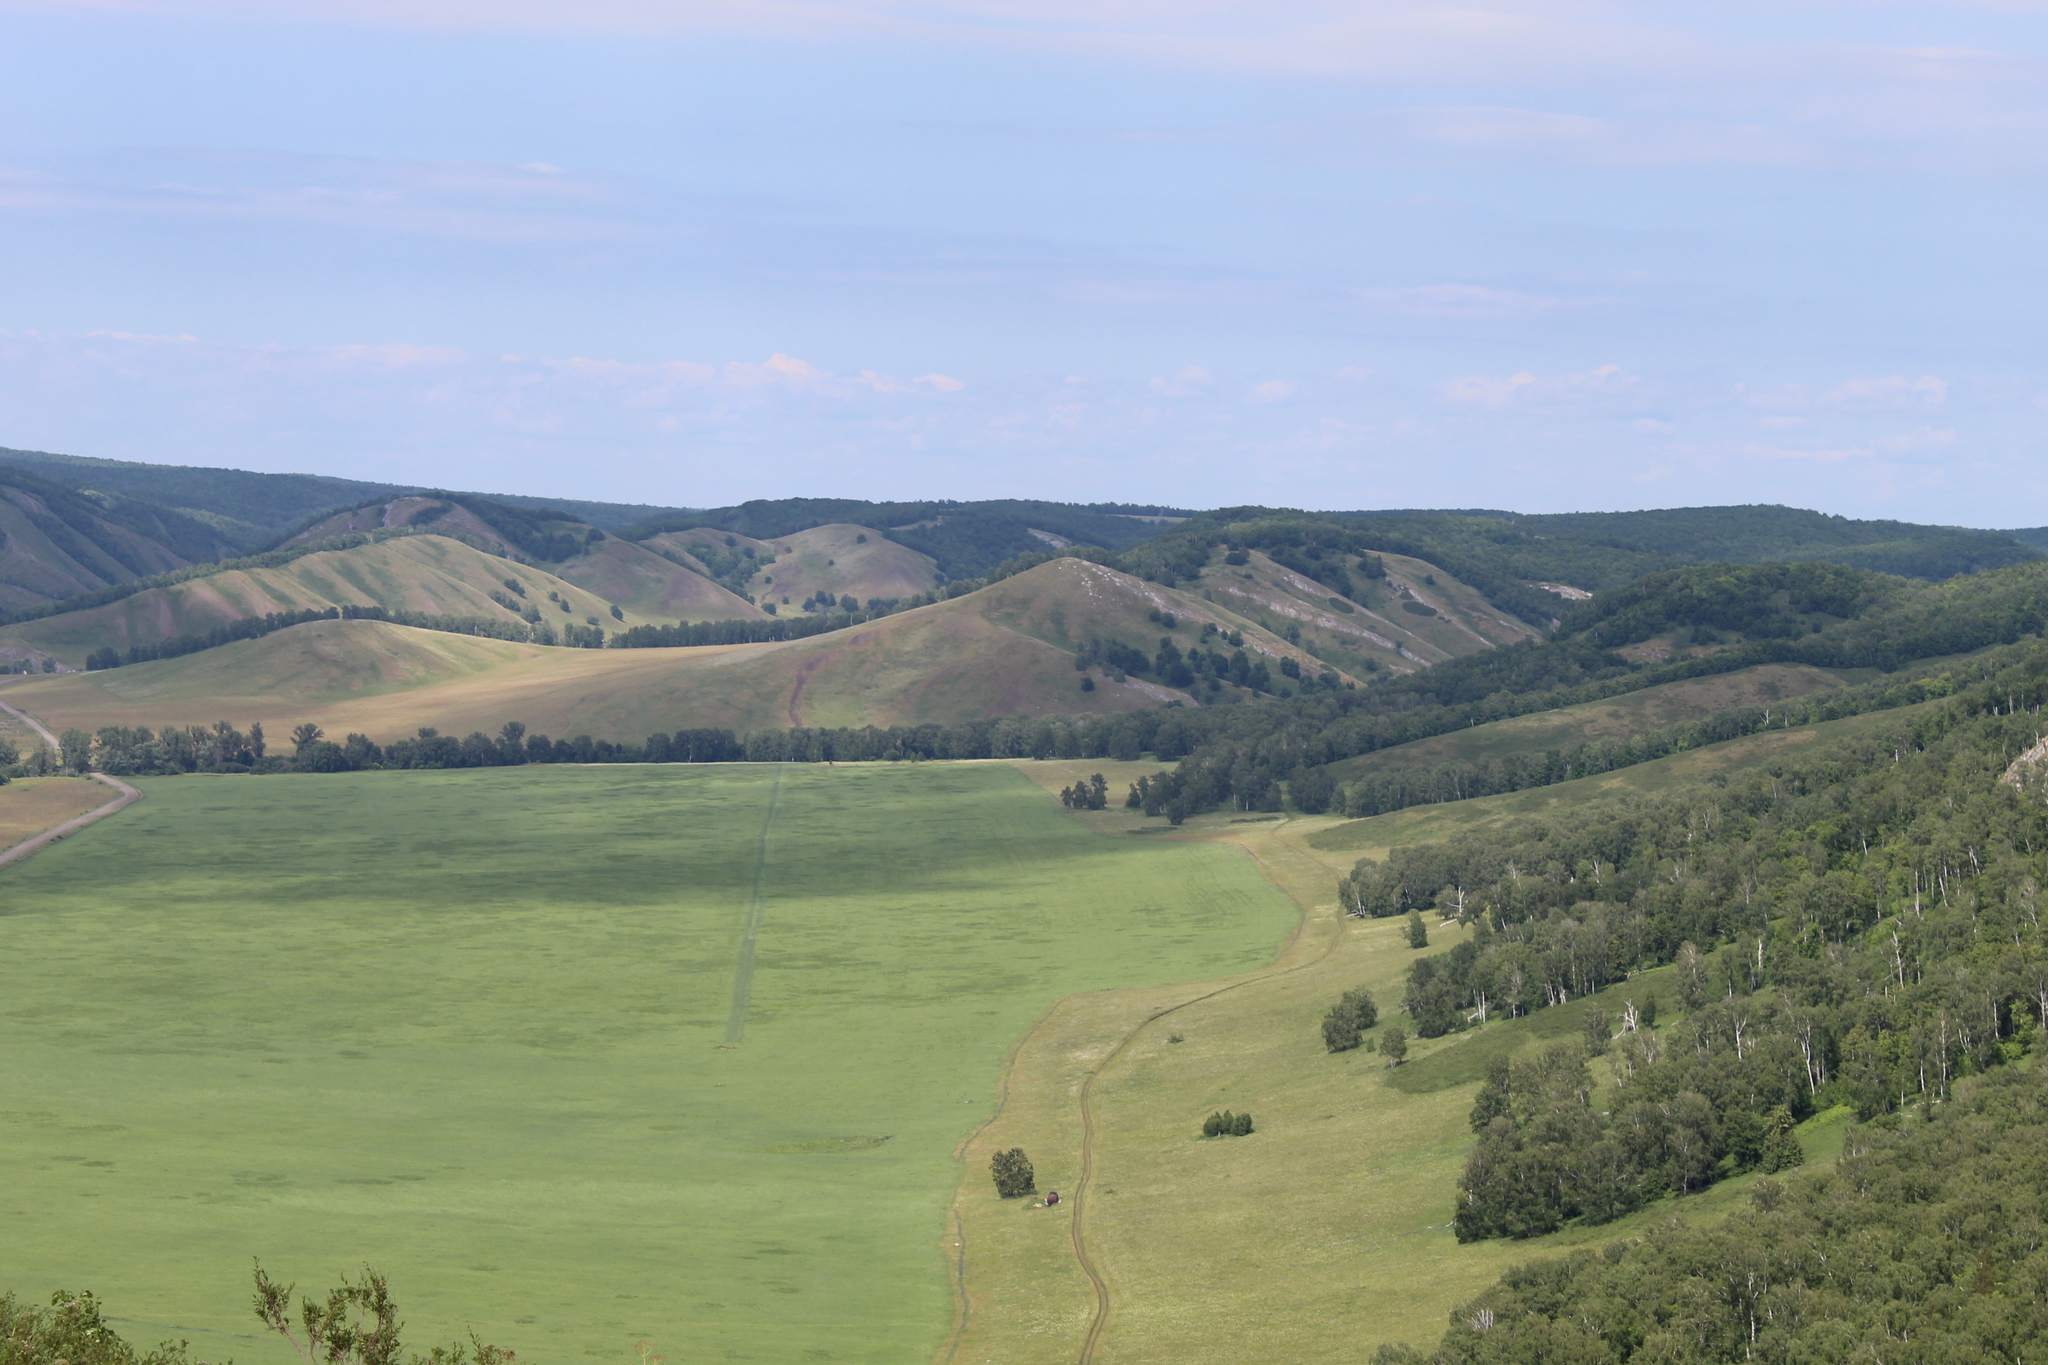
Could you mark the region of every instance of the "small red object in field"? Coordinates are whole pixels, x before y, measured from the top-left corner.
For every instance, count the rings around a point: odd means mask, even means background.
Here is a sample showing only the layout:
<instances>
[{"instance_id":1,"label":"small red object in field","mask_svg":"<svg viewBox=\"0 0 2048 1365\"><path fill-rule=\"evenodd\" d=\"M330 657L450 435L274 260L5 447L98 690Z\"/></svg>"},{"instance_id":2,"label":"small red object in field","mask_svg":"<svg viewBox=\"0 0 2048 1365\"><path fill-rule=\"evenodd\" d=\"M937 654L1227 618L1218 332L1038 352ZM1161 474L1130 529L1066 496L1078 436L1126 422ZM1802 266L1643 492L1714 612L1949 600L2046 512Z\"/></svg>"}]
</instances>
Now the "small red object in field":
<instances>
[{"instance_id":1,"label":"small red object in field","mask_svg":"<svg viewBox=\"0 0 2048 1365\"><path fill-rule=\"evenodd\" d=\"M1045 1203L1048 1207L1056 1205L1060 1202L1060 1196L1056 1190L1048 1191Z\"/></svg>"}]
</instances>

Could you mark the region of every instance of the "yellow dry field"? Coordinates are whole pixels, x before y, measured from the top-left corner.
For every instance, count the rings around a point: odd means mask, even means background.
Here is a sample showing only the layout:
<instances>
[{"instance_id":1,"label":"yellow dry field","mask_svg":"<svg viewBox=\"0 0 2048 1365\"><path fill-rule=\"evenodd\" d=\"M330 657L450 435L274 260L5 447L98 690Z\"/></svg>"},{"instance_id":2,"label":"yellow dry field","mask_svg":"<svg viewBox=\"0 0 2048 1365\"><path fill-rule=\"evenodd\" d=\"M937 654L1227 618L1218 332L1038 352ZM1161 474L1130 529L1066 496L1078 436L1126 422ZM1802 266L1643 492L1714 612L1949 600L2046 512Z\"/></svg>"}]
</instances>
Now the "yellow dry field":
<instances>
[{"instance_id":1,"label":"yellow dry field","mask_svg":"<svg viewBox=\"0 0 2048 1365\"><path fill-rule=\"evenodd\" d=\"M0 787L0 852L55 826L115 799L117 794L108 787L81 777L19 778Z\"/></svg>"},{"instance_id":2,"label":"yellow dry field","mask_svg":"<svg viewBox=\"0 0 2048 1365\"><path fill-rule=\"evenodd\" d=\"M1414 1045L1402 1073L1389 1072L1376 1053L1327 1054L1318 1032L1322 1015L1343 990L1366 985L1389 1018L1412 959L1399 921L1349 921L1338 914L1334 885L1355 854L1315 850L1304 839L1331 819L1201 815L1175 833L1120 807L1126 784L1151 765L1078 761L1017 764L1051 793L1098 770L1111 780L1111 809L1074 816L1110 836L1235 841L1304 911L1301 929L1270 968L1222 980L1067 997L1014 1048L996 1117L963 1145L964 1175L944 1244L956 1271L961 1319L935 1360L941 1364L1241 1365L1245 1361L1356 1363L1382 1342L1435 1343L1455 1306L1480 1292L1511 1265L1576 1246L1603 1244L1674 1216L1715 1219L1745 1201L1751 1178L1733 1179L1677 1205L1668 1200L1620 1222L1532 1241L1458 1245L1448 1226L1470 1133L1466 1120L1488 1054L1579 1035L1585 1008L1618 1008L1621 987L1539 1016ZM1022 1146L1061 1204L996 1199L987 1170L992 1154ZM1257 1132L1246 1138L1202 1140L1202 1118L1221 1108L1253 1113ZM1432 953L1460 942L1459 930L1432 927ZM1812 1138L1818 1155L1838 1133Z\"/></svg>"}]
</instances>

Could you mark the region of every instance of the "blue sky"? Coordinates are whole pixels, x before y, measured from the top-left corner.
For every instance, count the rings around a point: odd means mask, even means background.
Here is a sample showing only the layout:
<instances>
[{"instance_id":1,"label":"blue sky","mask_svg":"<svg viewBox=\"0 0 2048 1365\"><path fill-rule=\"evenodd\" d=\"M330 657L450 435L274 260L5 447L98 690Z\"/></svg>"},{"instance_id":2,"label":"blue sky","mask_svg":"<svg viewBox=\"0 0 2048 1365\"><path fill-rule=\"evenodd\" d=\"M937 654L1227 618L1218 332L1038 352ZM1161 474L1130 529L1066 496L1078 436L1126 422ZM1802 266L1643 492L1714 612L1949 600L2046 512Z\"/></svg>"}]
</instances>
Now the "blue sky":
<instances>
[{"instance_id":1,"label":"blue sky","mask_svg":"<svg viewBox=\"0 0 2048 1365\"><path fill-rule=\"evenodd\" d=\"M1553 510L1776 501L1856 515L2001 526L2048 524L2048 363L2042 345L2048 3L1474 1L1470 6L1222 0L935 0L927 4L477 0L0 2L0 446L683 505L805 494Z\"/></svg>"}]
</instances>

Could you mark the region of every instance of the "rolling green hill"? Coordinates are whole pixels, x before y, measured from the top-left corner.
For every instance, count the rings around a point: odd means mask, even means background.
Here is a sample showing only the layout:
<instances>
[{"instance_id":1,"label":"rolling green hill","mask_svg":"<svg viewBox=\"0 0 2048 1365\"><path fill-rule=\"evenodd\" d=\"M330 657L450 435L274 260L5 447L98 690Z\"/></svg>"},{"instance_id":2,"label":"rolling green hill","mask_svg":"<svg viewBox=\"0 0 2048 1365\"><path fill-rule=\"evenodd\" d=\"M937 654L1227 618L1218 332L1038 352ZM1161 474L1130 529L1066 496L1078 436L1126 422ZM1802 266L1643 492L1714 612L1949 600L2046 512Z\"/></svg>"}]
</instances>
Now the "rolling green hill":
<instances>
[{"instance_id":1,"label":"rolling green hill","mask_svg":"<svg viewBox=\"0 0 2048 1365\"><path fill-rule=\"evenodd\" d=\"M892 600L927 591L942 581L933 558L888 539L871 527L848 523L831 523L755 544L769 544L776 561L758 572L746 586L756 597L801 609L801 604L821 593L834 598L849 596L863 603L872 598Z\"/></svg>"},{"instance_id":2,"label":"rolling green hill","mask_svg":"<svg viewBox=\"0 0 2048 1365\"><path fill-rule=\"evenodd\" d=\"M645 546L611 536L588 544L581 554L551 566L555 575L623 608L631 616L650 620L691 622L763 618L765 614L751 602L716 581L705 572L678 563Z\"/></svg>"}]
</instances>

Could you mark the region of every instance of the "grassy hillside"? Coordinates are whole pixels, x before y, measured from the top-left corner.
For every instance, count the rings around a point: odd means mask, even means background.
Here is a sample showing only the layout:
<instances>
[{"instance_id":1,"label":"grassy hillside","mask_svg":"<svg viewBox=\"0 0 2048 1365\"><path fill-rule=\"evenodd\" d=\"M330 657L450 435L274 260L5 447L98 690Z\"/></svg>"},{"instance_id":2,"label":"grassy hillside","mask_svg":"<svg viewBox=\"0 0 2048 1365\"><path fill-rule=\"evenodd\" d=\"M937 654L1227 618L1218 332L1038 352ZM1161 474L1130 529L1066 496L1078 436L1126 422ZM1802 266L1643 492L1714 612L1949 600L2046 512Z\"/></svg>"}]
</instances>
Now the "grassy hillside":
<instances>
[{"instance_id":1,"label":"grassy hillside","mask_svg":"<svg viewBox=\"0 0 2048 1365\"><path fill-rule=\"evenodd\" d=\"M610 630L647 620L629 611L622 620L611 615L611 602L540 569L506 560L440 535L424 534L306 555L280 568L230 570L139 593L107 605L0 628L0 650L42 650L76 668L92 650L108 645L118 650L183 634L200 633L229 621L283 611L346 605L375 605L439 615L460 615L510 621L520 616L491 594L537 607L551 622L583 624L594 616ZM524 597L506 588L508 578L522 585Z\"/></svg>"},{"instance_id":2,"label":"grassy hillside","mask_svg":"<svg viewBox=\"0 0 2048 1365\"><path fill-rule=\"evenodd\" d=\"M48 483L34 475L0 465L0 612L28 608L217 558L233 547L213 528L171 510L111 494L84 495Z\"/></svg>"},{"instance_id":3,"label":"grassy hillside","mask_svg":"<svg viewBox=\"0 0 2048 1365\"><path fill-rule=\"evenodd\" d=\"M249 1255L303 1286L367 1260L390 1275L414 1344L459 1339L467 1327L536 1361L631 1361L636 1338L675 1360L900 1362L928 1360L950 1321L945 1209L961 1172L953 1150L993 1110L1007 1047L1063 995L1238 971L1270 959L1295 917L1237 850L1099 838L1008 766L710 767L143 780L148 800L0 875L0 994L9 1004L0 1175L9 1192L0 1284L29 1298L90 1283L134 1339L189 1338L206 1360L291 1361L249 1315Z\"/></svg>"},{"instance_id":4,"label":"grassy hillside","mask_svg":"<svg viewBox=\"0 0 2048 1365\"><path fill-rule=\"evenodd\" d=\"M927 591L941 581L932 558L889 540L873 528L849 523L834 523L778 537L772 544L776 562L757 573L747 586L754 596L798 608L821 591L835 598L848 595L863 603L872 598L896 599Z\"/></svg>"},{"instance_id":5,"label":"grassy hillside","mask_svg":"<svg viewBox=\"0 0 2048 1365\"><path fill-rule=\"evenodd\" d=\"M1287 641L1198 598L1135 580L1086 561L1061 558L966 596L822 636L774 644L697 649L574 650L435 636L419 646L402 643L430 633L374 622L319 622L180 658L89 674L19 677L0 683L7 697L56 726L159 725L261 719L270 727L311 719L336 735L356 729L383 743L427 724L457 734L515 719L549 735L628 739L680 728L719 727L746 732L790 727L952 723L1011 715L1102 715L1189 697L1156 684L1094 672L1090 691L1074 667L1075 649L1091 635L1151 648L1168 629L1147 615L1162 608L1179 616L1172 633L1185 646L1198 642L1205 622L1243 633L1248 651L1316 664ZM429 654L419 666L361 661L397 649L409 660ZM1225 705L1242 693L1228 688L1209 700ZM385 542L410 547L435 537Z\"/></svg>"},{"instance_id":6,"label":"grassy hillside","mask_svg":"<svg viewBox=\"0 0 2048 1365\"><path fill-rule=\"evenodd\" d=\"M764 618L765 612L703 573L632 542L609 537L587 545L584 553L550 566L556 576L624 609L631 617L664 622L692 622Z\"/></svg>"}]
</instances>

